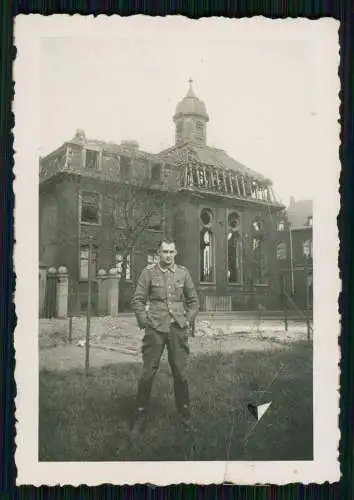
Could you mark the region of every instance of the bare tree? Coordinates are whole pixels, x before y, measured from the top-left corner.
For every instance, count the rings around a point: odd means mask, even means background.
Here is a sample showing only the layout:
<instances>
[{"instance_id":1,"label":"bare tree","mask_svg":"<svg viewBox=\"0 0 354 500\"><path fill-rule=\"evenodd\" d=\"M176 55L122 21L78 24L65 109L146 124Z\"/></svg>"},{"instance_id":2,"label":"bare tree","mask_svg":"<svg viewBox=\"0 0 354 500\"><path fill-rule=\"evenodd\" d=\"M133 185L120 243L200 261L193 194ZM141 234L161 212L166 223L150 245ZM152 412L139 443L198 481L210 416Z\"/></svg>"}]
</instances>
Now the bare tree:
<instances>
[{"instance_id":1,"label":"bare tree","mask_svg":"<svg viewBox=\"0 0 354 500\"><path fill-rule=\"evenodd\" d=\"M159 188L148 180L143 180L116 183L113 187L107 185L104 194L105 201L104 205L109 212L110 224L112 229L116 234L117 243L121 260L119 264L121 275L121 282L125 282L127 275L127 268L130 264L129 259L133 253L141 238L147 229L154 229L165 233L166 229L166 220L165 209L167 198L171 193L165 190Z\"/></svg>"}]
</instances>

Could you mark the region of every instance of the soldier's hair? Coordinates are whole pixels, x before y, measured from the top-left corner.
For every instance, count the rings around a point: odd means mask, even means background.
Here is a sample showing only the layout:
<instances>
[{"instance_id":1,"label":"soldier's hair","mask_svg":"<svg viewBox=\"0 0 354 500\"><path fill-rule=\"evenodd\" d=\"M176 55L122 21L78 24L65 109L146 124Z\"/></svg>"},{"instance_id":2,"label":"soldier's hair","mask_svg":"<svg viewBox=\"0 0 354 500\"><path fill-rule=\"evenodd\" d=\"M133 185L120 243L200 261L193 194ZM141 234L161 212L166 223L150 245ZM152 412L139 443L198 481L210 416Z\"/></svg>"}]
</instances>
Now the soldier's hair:
<instances>
[{"instance_id":1,"label":"soldier's hair","mask_svg":"<svg viewBox=\"0 0 354 500\"><path fill-rule=\"evenodd\" d=\"M165 238L161 240L160 241L157 248L160 249L163 243L168 244L174 244L176 248L176 244L174 240L170 238L166 238L168 237Z\"/></svg>"}]
</instances>

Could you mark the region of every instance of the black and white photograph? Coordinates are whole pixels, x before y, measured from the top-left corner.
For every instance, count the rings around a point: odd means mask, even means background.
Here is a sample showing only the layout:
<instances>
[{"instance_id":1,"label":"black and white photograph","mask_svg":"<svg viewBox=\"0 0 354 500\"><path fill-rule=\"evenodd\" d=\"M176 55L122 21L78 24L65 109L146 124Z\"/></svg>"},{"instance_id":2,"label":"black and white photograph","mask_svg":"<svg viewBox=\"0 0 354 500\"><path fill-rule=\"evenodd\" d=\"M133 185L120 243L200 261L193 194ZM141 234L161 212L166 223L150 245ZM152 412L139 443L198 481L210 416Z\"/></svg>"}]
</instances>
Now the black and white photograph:
<instances>
[{"instance_id":1,"label":"black and white photograph","mask_svg":"<svg viewBox=\"0 0 354 500\"><path fill-rule=\"evenodd\" d=\"M131 17L55 16L19 16L16 28L15 164L16 220L15 270L19 282L16 292L18 323L15 334L17 399L17 465L20 483L43 484L172 484L183 482L206 484L234 481L240 484L333 481L339 479L338 450L339 275L337 263L339 247L336 218L339 210L339 63L338 24L332 20L204 19Z\"/></svg>"}]
</instances>

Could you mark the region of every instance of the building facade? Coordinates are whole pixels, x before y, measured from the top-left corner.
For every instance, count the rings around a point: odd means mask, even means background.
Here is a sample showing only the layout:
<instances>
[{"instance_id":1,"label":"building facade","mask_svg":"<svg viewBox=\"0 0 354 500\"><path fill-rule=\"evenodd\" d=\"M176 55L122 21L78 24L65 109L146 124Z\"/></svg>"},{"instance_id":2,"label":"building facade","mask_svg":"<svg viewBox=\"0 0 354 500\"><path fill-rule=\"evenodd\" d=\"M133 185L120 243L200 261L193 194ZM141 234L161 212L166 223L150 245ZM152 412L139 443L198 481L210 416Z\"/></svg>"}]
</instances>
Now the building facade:
<instances>
[{"instance_id":1,"label":"building facade","mask_svg":"<svg viewBox=\"0 0 354 500\"><path fill-rule=\"evenodd\" d=\"M89 273L93 280L93 309L97 298L96 277L99 269L120 268L123 274L120 290L120 310L128 310L135 283L144 266L155 259L157 245L163 236L173 237L179 250L176 261L188 267L198 290L203 310L225 311L255 308L260 302L267 308L279 309L279 260L277 256L280 223L284 218L284 206L277 201L269 179L239 163L222 150L207 145L207 126L209 119L204 103L194 94L191 82L188 93L177 106L173 119L175 126L175 145L155 155L141 150L135 141L126 141L118 145L86 138L83 131L78 130L75 137L41 160L40 173L39 241L40 259L49 266L66 265L69 273L70 306L73 313L78 314L86 309ZM88 256L89 244L92 249L92 259L90 267Z\"/></svg>"}]
</instances>

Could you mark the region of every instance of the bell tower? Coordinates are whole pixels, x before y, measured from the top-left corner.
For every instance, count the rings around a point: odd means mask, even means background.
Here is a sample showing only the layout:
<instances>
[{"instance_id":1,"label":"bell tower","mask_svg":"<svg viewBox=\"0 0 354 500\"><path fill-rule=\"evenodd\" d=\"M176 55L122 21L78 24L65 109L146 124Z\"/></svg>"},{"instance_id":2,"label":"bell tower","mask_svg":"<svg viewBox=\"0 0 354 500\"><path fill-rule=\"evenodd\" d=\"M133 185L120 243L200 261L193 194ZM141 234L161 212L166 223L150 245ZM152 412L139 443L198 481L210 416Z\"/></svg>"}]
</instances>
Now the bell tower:
<instances>
[{"instance_id":1,"label":"bell tower","mask_svg":"<svg viewBox=\"0 0 354 500\"><path fill-rule=\"evenodd\" d=\"M178 103L175 114L173 118L176 127L175 138L175 143L180 144L186 142L193 142L204 145L206 144L206 126L209 119L204 102L199 99L195 94L192 86L193 80L189 78L189 89L183 100Z\"/></svg>"}]
</instances>

